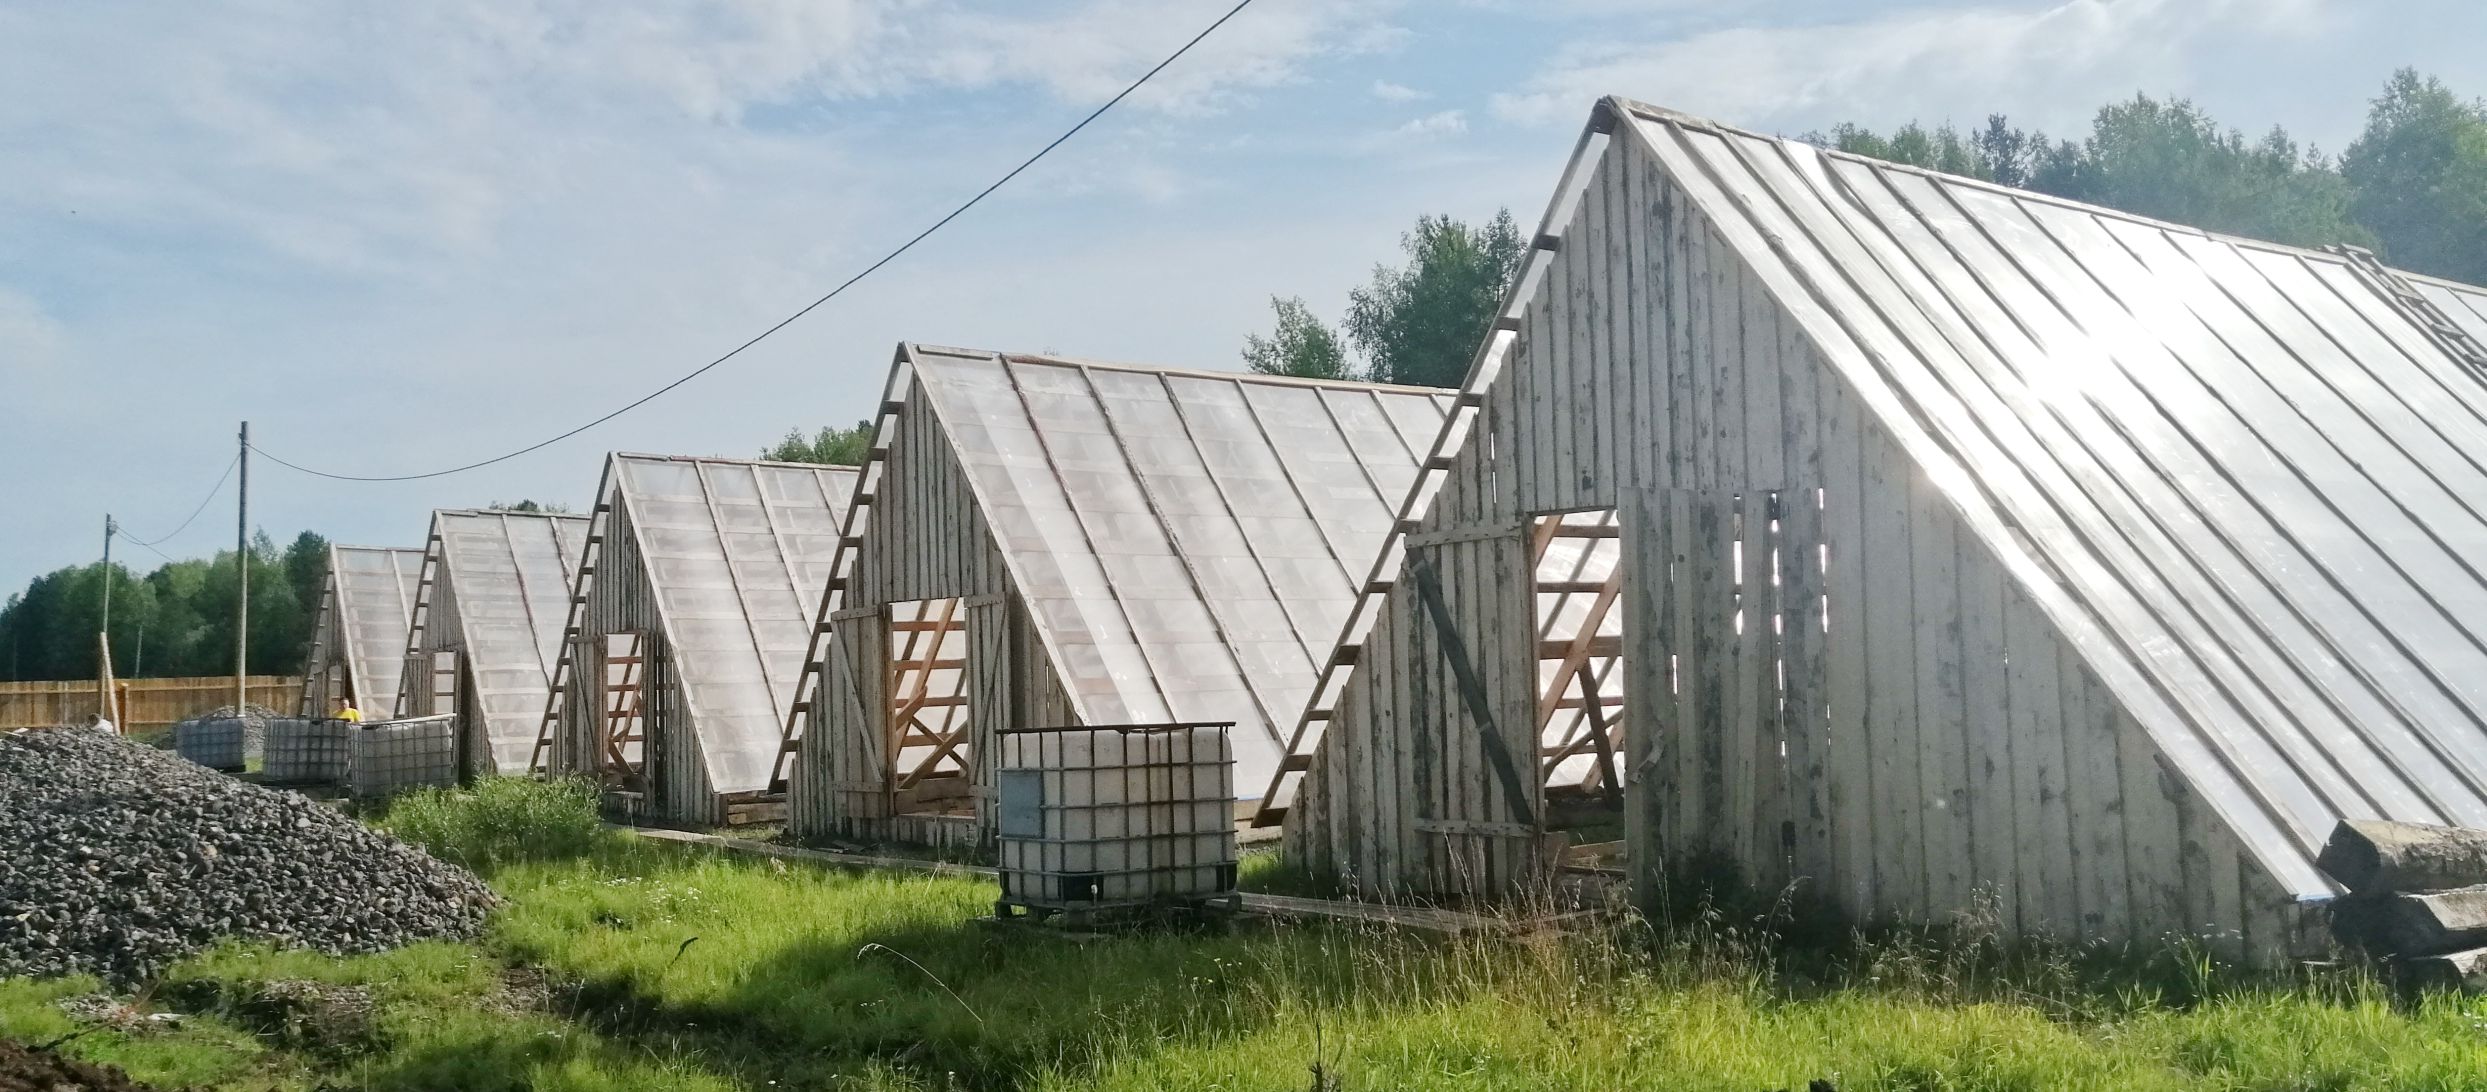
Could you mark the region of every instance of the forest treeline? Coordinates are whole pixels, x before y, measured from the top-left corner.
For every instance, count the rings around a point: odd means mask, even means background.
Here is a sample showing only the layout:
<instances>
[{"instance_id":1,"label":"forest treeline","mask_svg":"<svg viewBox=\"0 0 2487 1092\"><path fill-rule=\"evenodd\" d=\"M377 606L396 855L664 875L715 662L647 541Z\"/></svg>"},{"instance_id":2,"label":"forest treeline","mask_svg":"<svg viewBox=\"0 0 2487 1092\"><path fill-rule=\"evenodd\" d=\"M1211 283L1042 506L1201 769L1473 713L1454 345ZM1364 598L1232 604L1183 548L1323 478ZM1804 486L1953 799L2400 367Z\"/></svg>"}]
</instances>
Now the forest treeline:
<instances>
[{"instance_id":1,"label":"forest treeline","mask_svg":"<svg viewBox=\"0 0 2487 1092\"><path fill-rule=\"evenodd\" d=\"M65 568L38 577L0 607L0 680L96 678L106 579L111 579L111 637L115 670L121 678L222 675L233 671L238 578L232 549L208 558L170 560L141 576L117 561ZM293 674L303 668L321 597L328 550L324 537L305 530L281 549L263 530L255 536L250 549L249 656L255 674Z\"/></svg>"},{"instance_id":2,"label":"forest treeline","mask_svg":"<svg viewBox=\"0 0 2487 1092\"><path fill-rule=\"evenodd\" d=\"M2193 102L2140 95L2098 109L2086 136L2061 138L2020 128L1998 113L1972 131L1913 123L1882 133L1851 123L1799 137L1817 145L2035 191L2218 232L2298 246L2359 245L2402 269L2487 286L2487 103L2461 97L2437 79L2404 68L2372 99L2363 131L2338 155L2304 144L2279 125L2256 137L2222 124ZM1351 290L1338 328L1325 323L1300 296L1273 297L1273 329L1249 336L1241 353L1247 368L1269 373L1457 387L1523 254L1521 233L1506 210L1476 228L1447 216L1423 216L1402 240L1403 265L1377 265L1368 284Z\"/></svg>"},{"instance_id":3,"label":"forest treeline","mask_svg":"<svg viewBox=\"0 0 2487 1092\"><path fill-rule=\"evenodd\" d=\"M233 671L237 570L229 548L208 558L170 560L143 574L115 561L111 567L110 626L114 672L121 678L225 675ZM0 604L0 681L97 678L107 570L101 562L60 569L38 577ZM326 573L328 540L305 530L281 548L262 530L250 549L249 661L255 674L292 674L304 669L314 632ZM870 443L870 423L862 422L852 429L825 428L808 438L797 432L762 452L763 459L858 464ZM488 509L559 514L571 511L564 503L523 499L489 503Z\"/></svg>"}]
</instances>

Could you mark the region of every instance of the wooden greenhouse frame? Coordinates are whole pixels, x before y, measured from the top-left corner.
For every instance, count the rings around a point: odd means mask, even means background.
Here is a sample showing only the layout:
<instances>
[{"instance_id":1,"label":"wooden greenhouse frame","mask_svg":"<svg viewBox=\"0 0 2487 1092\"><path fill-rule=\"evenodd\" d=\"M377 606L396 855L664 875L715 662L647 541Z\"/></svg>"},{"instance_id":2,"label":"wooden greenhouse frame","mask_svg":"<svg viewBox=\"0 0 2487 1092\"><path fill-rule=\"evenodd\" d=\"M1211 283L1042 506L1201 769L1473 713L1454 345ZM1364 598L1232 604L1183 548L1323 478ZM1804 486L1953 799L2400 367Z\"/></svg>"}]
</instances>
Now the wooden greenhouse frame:
<instances>
[{"instance_id":1,"label":"wooden greenhouse frame","mask_svg":"<svg viewBox=\"0 0 2487 1092\"><path fill-rule=\"evenodd\" d=\"M1156 368L908 344L899 346L878 419L874 457L857 497L780 760L799 836L965 845L985 841L996 731L1087 724L1231 722L1239 767L1265 776L1397 506L1453 399L1440 390Z\"/></svg>"},{"instance_id":2,"label":"wooden greenhouse frame","mask_svg":"<svg viewBox=\"0 0 2487 1092\"><path fill-rule=\"evenodd\" d=\"M540 729L589 520L583 516L515 511L442 509L434 513L418 580L397 705L404 716L457 714L461 768L471 775L526 773Z\"/></svg>"},{"instance_id":3,"label":"wooden greenhouse frame","mask_svg":"<svg viewBox=\"0 0 2487 1092\"><path fill-rule=\"evenodd\" d=\"M351 696L366 719L379 720L396 716L403 656L424 555L421 549L331 545L298 711L303 716L326 716L336 696Z\"/></svg>"},{"instance_id":4,"label":"wooden greenhouse frame","mask_svg":"<svg viewBox=\"0 0 2487 1092\"><path fill-rule=\"evenodd\" d=\"M622 811L656 821L709 825L762 821L785 813L768 786L784 711L793 704L804 655L858 474L856 468L717 458L616 454L608 458L575 572L560 649L530 762L532 768L599 779Z\"/></svg>"},{"instance_id":5,"label":"wooden greenhouse frame","mask_svg":"<svg viewBox=\"0 0 2487 1092\"><path fill-rule=\"evenodd\" d=\"M1529 592L1507 575L1529 565L1530 532L1550 513L1616 512L1629 870L1650 899L1671 861L1723 858L1766 890L1792 885L1863 917L1938 922L1977 912L2014 933L2139 942L2179 933L2262 962L2308 946L2306 908L2336 893L2312 856L2344 817L2487 825L2487 517L2487 292L2392 272L2365 255L2259 244L1771 138L1612 98L1599 104L1351 625L1311 701L1259 821L1284 824L1291 853L1377 894L1493 897L1529 888L1556 866L1544 788L1512 767L1548 743Z\"/></svg>"}]
</instances>

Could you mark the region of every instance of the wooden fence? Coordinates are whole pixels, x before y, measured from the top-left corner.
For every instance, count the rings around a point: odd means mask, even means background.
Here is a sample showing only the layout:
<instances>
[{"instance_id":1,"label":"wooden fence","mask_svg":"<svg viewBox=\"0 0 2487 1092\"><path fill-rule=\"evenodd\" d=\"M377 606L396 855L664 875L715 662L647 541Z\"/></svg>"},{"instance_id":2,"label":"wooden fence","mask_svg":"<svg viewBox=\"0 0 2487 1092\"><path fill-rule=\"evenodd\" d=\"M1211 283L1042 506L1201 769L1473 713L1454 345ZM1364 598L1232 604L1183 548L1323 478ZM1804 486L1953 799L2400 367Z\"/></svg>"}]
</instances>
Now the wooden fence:
<instances>
[{"instance_id":1,"label":"wooden fence","mask_svg":"<svg viewBox=\"0 0 2487 1092\"><path fill-rule=\"evenodd\" d=\"M119 722L125 730L163 729L187 717L233 703L234 678L226 677L148 678L122 680L117 685L123 717ZM97 708L98 681L84 680L0 682L0 730L80 723ZM253 676L248 679L249 702L289 714L296 710L304 680L295 676Z\"/></svg>"}]
</instances>

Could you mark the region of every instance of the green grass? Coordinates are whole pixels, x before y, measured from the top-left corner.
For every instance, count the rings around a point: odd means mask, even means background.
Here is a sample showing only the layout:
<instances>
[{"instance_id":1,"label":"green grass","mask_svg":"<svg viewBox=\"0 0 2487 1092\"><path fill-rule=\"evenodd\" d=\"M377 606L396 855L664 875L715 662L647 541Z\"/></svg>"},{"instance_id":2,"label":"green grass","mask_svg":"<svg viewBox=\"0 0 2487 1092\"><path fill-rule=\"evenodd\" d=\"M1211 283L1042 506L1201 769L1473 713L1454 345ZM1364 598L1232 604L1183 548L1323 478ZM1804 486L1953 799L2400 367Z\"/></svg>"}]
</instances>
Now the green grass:
<instances>
[{"instance_id":1,"label":"green grass","mask_svg":"<svg viewBox=\"0 0 2487 1092\"><path fill-rule=\"evenodd\" d=\"M189 1016L170 1026L148 1023L129 1030L74 1020L60 1007L63 1000L98 994L101 986L90 978L44 980L0 979L0 1034L25 1042L40 1044L59 1042L64 1050L91 1061L118 1066L147 1081L172 1086L259 1088L303 1088L303 1071L281 1054L267 1050L246 1030L210 1016Z\"/></svg>"},{"instance_id":2,"label":"green grass","mask_svg":"<svg viewBox=\"0 0 2487 1092\"><path fill-rule=\"evenodd\" d=\"M2298 981L2238 976L2182 951L2158 957L2001 948L1974 935L1756 940L1751 908L1691 907L1678 925L1600 929L1568 937L1456 941L1338 926L1251 927L1224 934L1147 933L1083 943L969 924L990 908L994 888L973 879L837 872L630 839L597 829L590 793L513 783L401 801L383 825L482 870L512 902L480 945L433 944L354 960L229 948L187 962L157 989L156 1003L203 1014L156 1037L91 1034L66 1046L165 1082L237 1087L500 1088L1273 1089L1368 1089L1776 1089L1830 1077L1840 1089L2487 1089L2487 1003L2443 995L2404 1004L2358 973ZM51 999L92 986L0 982L0 1032L41 1041L74 1030ZM1268 887L1297 883L1274 861L1247 863Z\"/></svg>"}]
</instances>

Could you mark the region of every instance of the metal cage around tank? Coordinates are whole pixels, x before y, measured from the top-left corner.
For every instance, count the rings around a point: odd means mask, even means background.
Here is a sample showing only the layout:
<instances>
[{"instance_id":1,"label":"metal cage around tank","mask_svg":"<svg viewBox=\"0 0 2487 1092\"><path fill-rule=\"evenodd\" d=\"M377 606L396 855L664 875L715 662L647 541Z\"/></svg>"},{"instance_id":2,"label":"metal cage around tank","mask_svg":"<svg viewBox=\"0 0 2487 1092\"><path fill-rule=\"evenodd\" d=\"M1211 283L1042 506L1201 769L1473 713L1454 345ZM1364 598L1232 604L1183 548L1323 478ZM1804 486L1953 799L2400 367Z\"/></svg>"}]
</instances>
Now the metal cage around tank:
<instances>
[{"instance_id":1,"label":"metal cage around tank","mask_svg":"<svg viewBox=\"0 0 2487 1092\"><path fill-rule=\"evenodd\" d=\"M997 916L1024 911L1044 916L1233 903L1237 886L1237 844L1234 829L1234 766L1229 722L1007 729L998 733L996 822L1002 889Z\"/></svg>"}]
</instances>

